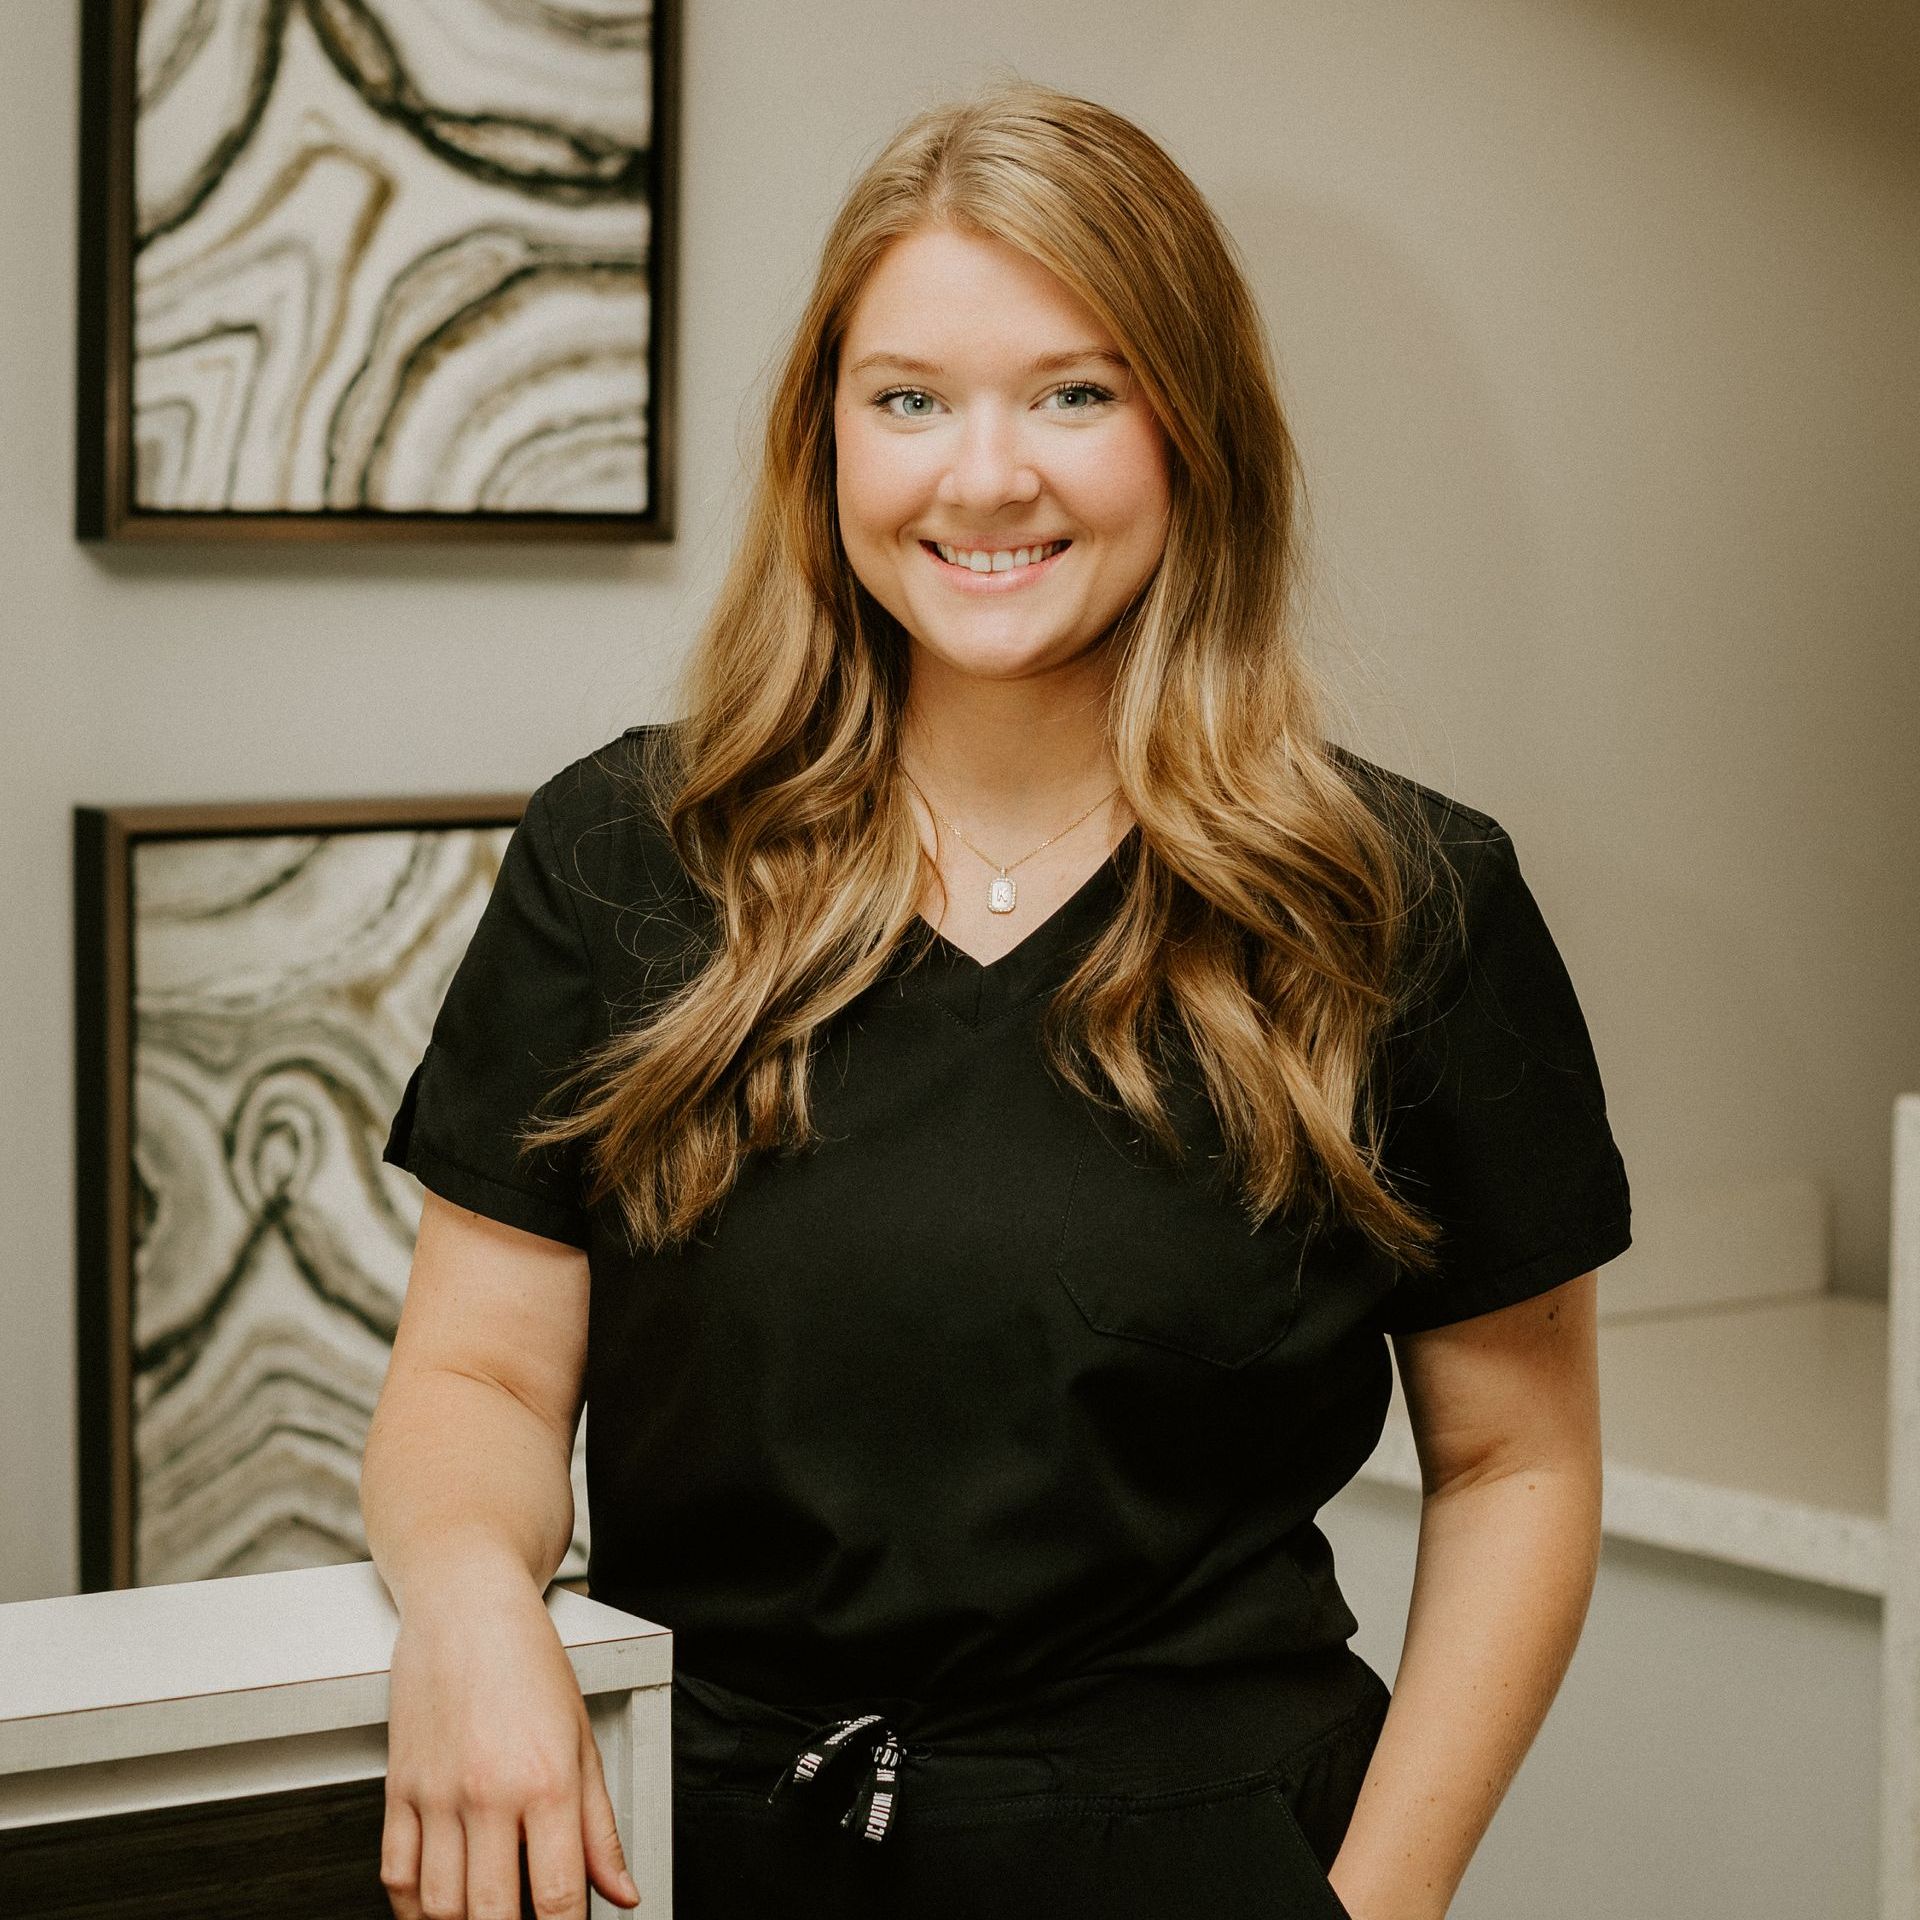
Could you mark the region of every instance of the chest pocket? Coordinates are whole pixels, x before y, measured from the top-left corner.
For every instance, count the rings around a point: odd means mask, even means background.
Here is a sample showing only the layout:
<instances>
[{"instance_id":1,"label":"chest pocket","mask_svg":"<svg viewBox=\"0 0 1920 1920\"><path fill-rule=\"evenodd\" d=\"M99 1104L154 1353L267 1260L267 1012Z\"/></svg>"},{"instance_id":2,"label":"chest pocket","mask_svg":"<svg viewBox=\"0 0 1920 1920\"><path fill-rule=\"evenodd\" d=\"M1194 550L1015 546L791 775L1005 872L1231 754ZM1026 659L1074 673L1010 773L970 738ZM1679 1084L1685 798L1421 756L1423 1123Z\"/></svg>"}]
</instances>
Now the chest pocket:
<instances>
[{"instance_id":1,"label":"chest pocket","mask_svg":"<svg viewBox=\"0 0 1920 1920\"><path fill-rule=\"evenodd\" d=\"M1056 1278L1090 1328L1100 1334L1147 1343L1224 1368L1239 1368L1267 1353L1286 1338L1298 1313L1309 1230L1293 1210L1282 1210L1256 1229L1232 1192L1214 1189L1209 1177L1222 1144L1209 1106L1176 1101L1173 1116L1189 1146L1187 1164L1176 1168L1125 1136L1131 1121L1086 1107L1055 1264Z\"/></svg>"}]
</instances>

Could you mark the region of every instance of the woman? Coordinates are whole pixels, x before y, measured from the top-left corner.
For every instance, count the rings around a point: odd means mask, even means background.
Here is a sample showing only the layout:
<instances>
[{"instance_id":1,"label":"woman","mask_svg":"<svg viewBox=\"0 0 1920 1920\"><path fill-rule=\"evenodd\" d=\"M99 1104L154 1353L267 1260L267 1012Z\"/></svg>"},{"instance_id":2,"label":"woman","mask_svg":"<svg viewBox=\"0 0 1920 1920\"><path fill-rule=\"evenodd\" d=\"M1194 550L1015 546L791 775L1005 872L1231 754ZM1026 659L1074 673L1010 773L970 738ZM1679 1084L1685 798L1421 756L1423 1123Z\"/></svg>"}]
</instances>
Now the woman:
<instances>
[{"instance_id":1,"label":"woman","mask_svg":"<svg viewBox=\"0 0 1920 1920\"><path fill-rule=\"evenodd\" d=\"M777 384L743 545L690 659L675 723L633 728L535 792L387 1143L430 1191L362 1490L371 1547L398 1605L383 1876L397 1914L510 1911L520 1840L540 1913L578 1912L582 1879L631 1904L585 1712L540 1600L570 1538L569 1450L586 1399L594 1595L674 1629L674 1910L686 1916L1440 1916L1547 1707L1580 1631L1599 1543L1593 1269L1628 1246L1628 1190L1578 1001L1498 823L1328 741L1293 631L1297 482L1254 303L1205 201L1163 151L1124 118L1051 89L1011 85L908 123L852 189ZM1316 1513L1373 1450L1390 1396L1393 1338L1426 1483L1414 1600L1395 1692L1360 1659Z\"/></svg>"}]
</instances>

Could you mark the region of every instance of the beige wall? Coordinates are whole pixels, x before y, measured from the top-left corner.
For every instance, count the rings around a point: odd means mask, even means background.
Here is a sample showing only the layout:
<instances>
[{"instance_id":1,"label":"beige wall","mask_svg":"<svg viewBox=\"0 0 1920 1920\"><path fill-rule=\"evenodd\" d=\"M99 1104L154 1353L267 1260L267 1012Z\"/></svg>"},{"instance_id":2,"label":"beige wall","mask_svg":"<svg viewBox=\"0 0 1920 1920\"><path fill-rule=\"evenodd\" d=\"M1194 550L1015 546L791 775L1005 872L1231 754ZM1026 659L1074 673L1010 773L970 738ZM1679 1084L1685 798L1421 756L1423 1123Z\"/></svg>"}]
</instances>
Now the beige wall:
<instances>
[{"instance_id":1,"label":"beige wall","mask_svg":"<svg viewBox=\"0 0 1920 1920\"><path fill-rule=\"evenodd\" d=\"M1879 1604L1871 1598L1610 1539L1576 1653L1546 1720L1470 1865L1447 1920L1883 1920L1876 1887ZM1413 1492L1360 1481L1337 1496L1320 1518L1360 1627L1352 1646L1393 1686L1412 1586L1420 1501Z\"/></svg>"},{"instance_id":2,"label":"beige wall","mask_svg":"<svg viewBox=\"0 0 1920 1920\"><path fill-rule=\"evenodd\" d=\"M1838 23L1818 0L1435 0L1393 8L1266 0L871 6L686 8L680 540L662 549L96 553L70 539L75 12L59 0L12 0L0 65L0 860L6 1017L0 1032L0 1599L66 1592L74 1582L68 810L75 804L528 784L657 706L659 686L713 589L732 528L756 382L794 310L824 222L860 157L906 110L1005 63L1138 116L1193 172L1232 226L1272 323L1323 543L1322 639L1355 708L1355 743L1493 812L1509 827L1583 996L1636 1191L1804 1169L1834 1197L1838 1283L1866 1294L1885 1288L1890 1102L1920 1080L1920 905L1912 882L1920 588L1916 423L1920 181L1911 10L1878 0ZM1868 1775L1821 1788L1855 1805Z\"/></svg>"}]
</instances>

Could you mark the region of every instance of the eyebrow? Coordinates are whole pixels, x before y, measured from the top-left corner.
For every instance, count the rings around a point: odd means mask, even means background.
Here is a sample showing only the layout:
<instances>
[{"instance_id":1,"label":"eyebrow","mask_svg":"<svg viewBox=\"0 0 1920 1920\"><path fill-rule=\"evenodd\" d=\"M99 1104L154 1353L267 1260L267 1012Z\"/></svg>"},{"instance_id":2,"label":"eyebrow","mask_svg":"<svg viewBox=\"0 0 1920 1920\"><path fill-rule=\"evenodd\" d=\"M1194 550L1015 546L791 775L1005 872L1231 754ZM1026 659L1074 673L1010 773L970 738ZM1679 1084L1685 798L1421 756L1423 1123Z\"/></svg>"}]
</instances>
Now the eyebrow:
<instances>
[{"instance_id":1,"label":"eyebrow","mask_svg":"<svg viewBox=\"0 0 1920 1920\"><path fill-rule=\"evenodd\" d=\"M1120 354L1104 348L1088 347L1042 356L1030 364L1029 373L1036 375L1045 374L1090 361L1097 361L1125 371L1128 363ZM876 366L886 366L914 374L937 376L944 370L936 364L888 350L867 354L847 370L850 377Z\"/></svg>"}]
</instances>

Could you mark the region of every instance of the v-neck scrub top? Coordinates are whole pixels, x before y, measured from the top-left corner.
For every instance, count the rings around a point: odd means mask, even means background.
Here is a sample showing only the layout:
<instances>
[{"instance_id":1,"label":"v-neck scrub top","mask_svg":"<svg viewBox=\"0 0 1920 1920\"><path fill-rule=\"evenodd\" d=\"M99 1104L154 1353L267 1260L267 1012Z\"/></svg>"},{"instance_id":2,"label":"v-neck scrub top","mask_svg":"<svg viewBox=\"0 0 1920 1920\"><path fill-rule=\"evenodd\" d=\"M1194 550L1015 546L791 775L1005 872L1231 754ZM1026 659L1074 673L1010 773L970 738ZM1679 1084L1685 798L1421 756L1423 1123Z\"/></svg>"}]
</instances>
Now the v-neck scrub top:
<instances>
[{"instance_id":1,"label":"v-neck scrub top","mask_svg":"<svg viewBox=\"0 0 1920 1920\"><path fill-rule=\"evenodd\" d=\"M926 927L817 1038L810 1091L822 1146L750 1157L725 1203L687 1246L635 1255L612 1202L586 1206L578 1154L519 1159L512 1134L579 1055L689 975L712 923L664 833L622 774L663 730L635 727L534 792L400 1104L383 1157L456 1204L587 1251L592 1275L585 1431L593 1596L672 1628L676 1660L718 1708L737 1696L799 1713L824 1702L1017 1703L1098 1675L1182 1676L1358 1665L1345 1643L1357 1628L1315 1516L1375 1449L1391 1395L1390 1333L1432 1328L1541 1293L1614 1257L1630 1245L1628 1185L1577 996L1504 830L1488 815L1338 748L1362 780L1394 782L1426 808L1464 881L1467 941L1388 1040L1387 1158L1401 1192L1444 1226L1440 1276L1414 1276L1345 1227L1309 1231L1291 1211L1258 1228L1203 1176L1222 1139L1194 1072L1172 1096L1189 1164L1170 1168L1045 1068L1037 1030L1047 997L1118 906L1140 830L1008 953L984 965Z\"/></svg>"}]
</instances>

